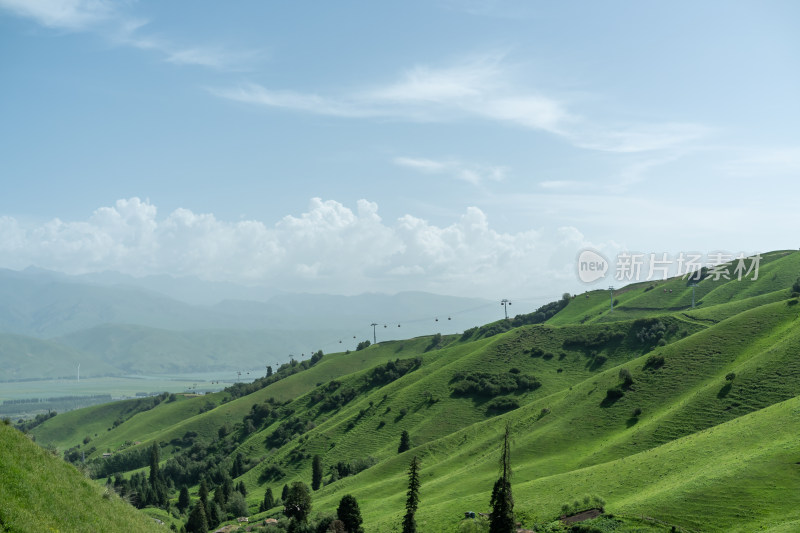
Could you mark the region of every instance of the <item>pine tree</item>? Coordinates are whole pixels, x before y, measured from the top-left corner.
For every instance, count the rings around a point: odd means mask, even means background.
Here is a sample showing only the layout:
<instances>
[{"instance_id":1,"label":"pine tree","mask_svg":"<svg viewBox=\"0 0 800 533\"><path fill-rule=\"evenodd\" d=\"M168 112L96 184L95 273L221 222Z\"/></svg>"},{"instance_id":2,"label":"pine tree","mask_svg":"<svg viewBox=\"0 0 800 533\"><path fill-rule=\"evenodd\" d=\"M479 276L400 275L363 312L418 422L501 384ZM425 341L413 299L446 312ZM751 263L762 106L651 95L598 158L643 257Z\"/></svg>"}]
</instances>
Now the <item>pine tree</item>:
<instances>
[{"instance_id":1,"label":"pine tree","mask_svg":"<svg viewBox=\"0 0 800 533\"><path fill-rule=\"evenodd\" d=\"M239 481L241 482L237 485L236 490L244 497L248 496L247 495L247 490L245 485L243 481Z\"/></svg>"},{"instance_id":2,"label":"pine tree","mask_svg":"<svg viewBox=\"0 0 800 533\"><path fill-rule=\"evenodd\" d=\"M411 448L410 436L407 430L403 430L401 434L400 443L398 449L398 453L403 453Z\"/></svg>"},{"instance_id":3,"label":"pine tree","mask_svg":"<svg viewBox=\"0 0 800 533\"><path fill-rule=\"evenodd\" d=\"M176 506L181 513L185 513L191 504L188 488L184 484L180 491L178 501Z\"/></svg>"},{"instance_id":4,"label":"pine tree","mask_svg":"<svg viewBox=\"0 0 800 533\"><path fill-rule=\"evenodd\" d=\"M185 525L187 533L208 533L208 524L204 506L202 501L198 501L192 510Z\"/></svg>"},{"instance_id":5,"label":"pine tree","mask_svg":"<svg viewBox=\"0 0 800 533\"><path fill-rule=\"evenodd\" d=\"M213 501L221 507L224 507L228 499L224 493L224 489L222 485L218 485L214 491Z\"/></svg>"},{"instance_id":6,"label":"pine tree","mask_svg":"<svg viewBox=\"0 0 800 533\"><path fill-rule=\"evenodd\" d=\"M337 509L337 518L344 524L345 528L348 533L363 533L364 531L361 525L363 521L357 501L355 497L349 494L342 497L342 498Z\"/></svg>"},{"instance_id":7,"label":"pine tree","mask_svg":"<svg viewBox=\"0 0 800 533\"><path fill-rule=\"evenodd\" d=\"M510 427L507 423L505 430L501 458L501 477L496 481L492 491L490 503L492 510L490 514L490 533L514 533L516 529L513 506L514 506L510 480L511 476L510 457Z\"/></svg>"},{"instance_id":8,"label":"pine tree","mask_svg":"<svg viewBox=\"0 0 800 533\"><path fill-rule=\"evenodd\" d=\"M259 512L263 512L268 510L275 506L275 503L272 490L269 486L265 492L264 500L261 504Z\"/></svg>"},{"instance_id":9,"label":"pine tree","mask_svg":"<svg viewBox=\"0 0 800 533\"><path fill-rule=\"evenodd\" d=\"M198 494L199 499L203 506L205 513L206 520L208 523L208 519L211 513L211 508L209 500L209 492L207 483L205 478L202 478L200 484Z\"/></svg>"},{"instance_id":10,"label":"pine tree","mask_svg":"<svg viewBox=\"0 0 800 533\"><path fill-rule=\"evenodd\" d=\"M236 478L240 476L244 473L243 457L241 453L237 453L234 460L231 471L231 477Z\"/></svg>"},{"instance_id":11,"label":"pine tree","mask_svg":"<svg viewBox=\"0 0 800 533\"><path fill-rule=\"evenodd\" d=\"M420 485L419 472L419 460L415 455L410 464L408 475L409 475L409 481L406 505L406 513L403 520L402 533L416 533L416 528L415 515L419 501L419 496L418 494Z\"/></svg>"},{"instance_id":12,"label":"pine tree","mask_svg":"<svg viewBox=\"0 0 800 533\"><path fill-rule=\"evenodd\" d=\"M281 500L285 502L287 498L289 492L289 488L288 484L285 484L283 487L281 495Z\"/></svg>"},{"instance_id":13,"label":"pine tree","mask_svg":"<svg viewBox=\"0 0 800 533\"><path fill-rule=\"evenodd\" d=\"M159 462L160 458L158 445L154 442L150 449L149 488L143 495L143 503L146 505L151 504L163 507L167 505L169 498L167 487L159 468Z\"/></svg>"},{"instance_id":14,"label":"pine tree","mask_svg":"<svg viewBox=\"0 0 800 533\"><path fill-rule=\"evenodd\" d=\"M200 500L205 507L207 505L209 492L206 480L203 478L200 483L198 495Z\"/></svg>"},{"instance_id":15,"label":"pine tree","mask_svg":"<svg viewBox=\"0 0 800 533\"><path fill-rule=\"evenodd\" d=\"M157 444L154 442L151 447L150 452L150 460L149 481L151 488L155 489L155 486L159 478L159 450Z\"/></svg>"},{"instance_id":16,"label":"pine tree","mask_svg":"<svg viewBox=\"0 0 800 533\"><path fill-rule=\"evenodd\" d=\"M321 455L315 455L312 462L312 490L316 491L320 489L322 485L323 475L323 471L321 459Z\"/></svg>"}]
</instances>

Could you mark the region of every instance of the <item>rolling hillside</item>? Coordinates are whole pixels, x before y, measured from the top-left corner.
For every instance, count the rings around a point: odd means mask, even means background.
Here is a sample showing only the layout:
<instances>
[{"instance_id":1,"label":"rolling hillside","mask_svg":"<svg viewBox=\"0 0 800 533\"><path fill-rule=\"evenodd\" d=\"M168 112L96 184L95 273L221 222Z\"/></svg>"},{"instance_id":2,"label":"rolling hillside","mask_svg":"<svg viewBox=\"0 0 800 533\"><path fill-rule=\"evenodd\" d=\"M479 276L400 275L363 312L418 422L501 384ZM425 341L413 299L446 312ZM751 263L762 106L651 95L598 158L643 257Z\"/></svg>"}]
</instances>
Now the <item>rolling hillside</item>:
<instances>
[{"instance_id":1,"label":"rolling hillside","mask_svg":"<svg viewBox=\"0 0 800 533\"><path fill-rule=\"evenodd\" d=\"M394 531L403 516L408 463L415 454L422 460L421 504L416 518L422 532L470 531L476 524L463 521L464 511L488 512L490 490L497 476L502 430L511 425L513 485L518 520L528 527L550 523L569 505L588 494L603 497L615 531L766 531L792 531L800 522L800 441L796 436L800 427L800 304L790 288L800 273L800 255L795 251L765 254L758 280L702 280L695 289L698 306L691 308L691 288L681 279L633 285L617 292L615 310L609 310L609 291L594 291L574 297L552 317L541 312L468 330L462 335L422 337L406 341L383 342L359 351L326 355L308 368L285 367L279 378L202 397L179 397L126 417L120 412L128 407L96 407L56 416L33 430L39 443L86 451L90 468L103 477L109 473L101 454L107 450L128 459L157 442L161 451L161 470L196 488L201 476L213 487L228 477L247 488L248 515L280 517L280 507L257 513L267 487L279 496L284 483L312 481L312 458L318 454L324 467L324 486L313 493L314 512L332 513L345 493L358 498L367 532ZM397 453L402 431L410 434L412 449ZM147 466L131 461L130 472Z\"/></svg>"},{"instance_id":2,"label":"rolling hillside","mask_svg":"<svg viewBox=\"0 0 800 533\"><path fill-rule=\"evenodd\" d=\"M68 531L94 533L98 531L127 533L131 531L144 532L156 532L165 530L151 519L136 511L114 493L98 486L89 480L79 471L33 443L21 433L0 422L0 470L2 477L0 484L0 531L18 532L27 531Z\"/></svg>"}]
</instances>

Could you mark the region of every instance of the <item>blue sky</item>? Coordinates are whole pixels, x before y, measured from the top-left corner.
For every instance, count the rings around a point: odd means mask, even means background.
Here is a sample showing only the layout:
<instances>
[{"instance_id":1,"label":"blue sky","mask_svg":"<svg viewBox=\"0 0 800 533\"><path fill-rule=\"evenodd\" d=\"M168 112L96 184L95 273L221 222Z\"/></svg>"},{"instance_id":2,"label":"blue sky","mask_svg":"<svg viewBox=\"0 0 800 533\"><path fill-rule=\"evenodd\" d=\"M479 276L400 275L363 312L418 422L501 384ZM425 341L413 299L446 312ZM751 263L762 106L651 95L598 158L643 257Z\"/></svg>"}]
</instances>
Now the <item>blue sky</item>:
<instances>
[{"instance_id":1,"label":"blue sky","mask_svg":"<svg viewBox=\"0 0 800 533\"><path fill-rule=\"evenodd\" d=\"M348 293L418 289L442 293L543 298L581 289L574 267L578 251L591 246L612 257L621 250L677 253L683 250L748 252L797 247L800 162L800 39L796 31L800 8L796 2L523 2L450 0L417 2L170 2L83 0L0 0L0 164L4 194L0 196L0 267L19 269L32 265L75 273L111 269L138 275L167 273L317 292Z\"/></svg>"}]
</instances>

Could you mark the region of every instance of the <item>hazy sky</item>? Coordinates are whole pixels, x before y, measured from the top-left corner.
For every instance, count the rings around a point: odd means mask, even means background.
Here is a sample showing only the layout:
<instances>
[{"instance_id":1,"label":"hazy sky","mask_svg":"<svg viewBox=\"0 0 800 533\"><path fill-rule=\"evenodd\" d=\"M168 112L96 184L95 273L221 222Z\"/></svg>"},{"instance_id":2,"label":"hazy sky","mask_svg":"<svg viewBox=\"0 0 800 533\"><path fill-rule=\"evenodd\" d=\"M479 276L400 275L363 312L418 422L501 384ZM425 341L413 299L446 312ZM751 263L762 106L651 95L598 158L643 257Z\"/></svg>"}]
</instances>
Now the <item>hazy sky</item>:
<instances>
[{"instance_id":1,"label":"hazy sky","mask_svg":"<svg viewBox=\"0 0 800 533\"><path fill-rule=\"evenodd\" d=\"M574 260L581 249L593 246L611 256L622 250L676 253L683 250L749 252L800 247L800 126L800 3L792 1L549 2L461 1L351 2L0 0L0 267L19 269L31 264L72 273L111 269L138 275L166 273L277 286L284 289L344 293L414 289L491 297L547 297L578 289Z\"/></svg>"}]
</instances>

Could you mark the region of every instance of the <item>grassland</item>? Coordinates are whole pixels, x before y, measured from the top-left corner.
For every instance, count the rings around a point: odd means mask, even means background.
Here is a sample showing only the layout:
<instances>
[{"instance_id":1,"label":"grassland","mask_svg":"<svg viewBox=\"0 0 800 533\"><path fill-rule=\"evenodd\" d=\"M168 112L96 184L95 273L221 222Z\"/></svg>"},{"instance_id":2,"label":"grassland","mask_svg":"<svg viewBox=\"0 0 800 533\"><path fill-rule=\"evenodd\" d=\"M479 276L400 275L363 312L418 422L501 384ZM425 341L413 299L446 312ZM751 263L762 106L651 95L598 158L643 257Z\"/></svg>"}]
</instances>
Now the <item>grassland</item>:
<instances>
[{"instance_id":1,"label":"grassland","mask_svg":"<svg viewBox=\"0 0 800 533\"><path fill-rule=\"evenodd\" d=\"M132 531L143 532L156 532L164 530L153 521L140 513L113 493L105 490L89 480L74 467L32 443L27 437L7 425L0 424L0 470L2 477L0 484L0 530L13 532L34 531L68 531L94 533L98 531L127 533Z\"/></svg>"},{"instance_id":2,"label":"grassland","mask_svg":"<svg viewBox=\"0 0 800 533\"><path fill-rule=\"evenodd\" d=\"M256 514L267 486L277 494L285 483L311 480L311 458L319 454L325 467L325 485L314 493L314 512L333 513L342 494L353 494L359 500L367 532L395 531L403 513L407 466L414 454L422 459L421 505L417 517L421 532L467 531L476 524L463 522L464 511L487 512L492 484L497 477L501 432L507 423L512 429L513 486L519 520L528 527L553 522L563 506L592 493L605 498L607 511L624 519L614 531L763 531L791 531L800 521L797 496L800 492L800 327L800 305L789 289L800 273L800 253L774 252L763 257L758 279L702 281L695 287L696 307L691 309L691 288L681 279L629 286L615 295L617 306L611 312L607 290L578 295L546 323L519 327L487 338L429 337L382 343L357 352L326 355L315 365L238 399L227 391L199 397L181 397L124 418L125 403L61 414L33 430L39 442L64 449L75 446L96 447L92 460L104 451L161 444L163 466L175 457L186 457L190 446L222 446L228 455L215 467L230 472L233 456L240 453L252 467L233 481L246 485L251 516L280 516L280 507ZM280 407L275 416L246 431L245 417L271 397ZM387 380L374 377L395 360L417 360L413 369ZM371 466L358 474L331 479L333 465L366 460ZM411 434L412 449L399 454L397 448L401 431ZM332 405L325 401L336 393L345 399ZM479 388L494 380L506 389ZM465 389L465 379L485 384ZM96 435L87 446L81 443L85 435ZM195 435L191 443L181 442L189 432ZM285 440L275 437L290 428Z\"/></svg>"}]
</instances>

